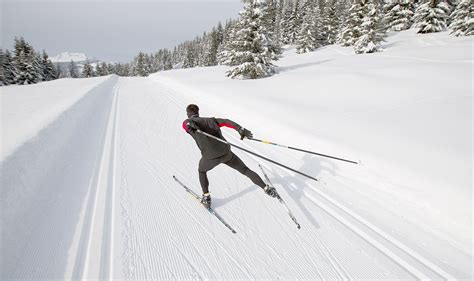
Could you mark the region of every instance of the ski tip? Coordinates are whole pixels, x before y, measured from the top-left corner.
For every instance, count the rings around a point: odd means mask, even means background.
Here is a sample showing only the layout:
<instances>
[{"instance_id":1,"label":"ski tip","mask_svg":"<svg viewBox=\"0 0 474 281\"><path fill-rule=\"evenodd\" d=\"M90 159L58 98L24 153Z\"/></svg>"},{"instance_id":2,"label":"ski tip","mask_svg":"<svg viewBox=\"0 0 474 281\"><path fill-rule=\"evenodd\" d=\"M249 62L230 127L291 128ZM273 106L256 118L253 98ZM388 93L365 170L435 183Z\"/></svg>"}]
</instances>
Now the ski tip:
<instances>
[{"instance_id":1,"label":"ski tip","mask_svg":"<svg viewBox=\"0 0 474 281\"><path fill-rule=\"evenodd\" d=\"M232 230L232 233L236 234L237 232L234 230Z\"/></svg>"},{"instance_id":2,"label":"ski tip","mask_svg":"<svg viewBox=\"0 0 474 281\"><path fill-rule=\"evenodd\" d=\"M301 227L298 223L297 228L300 229L301 229Z\"/></svg>"}]
</instances>

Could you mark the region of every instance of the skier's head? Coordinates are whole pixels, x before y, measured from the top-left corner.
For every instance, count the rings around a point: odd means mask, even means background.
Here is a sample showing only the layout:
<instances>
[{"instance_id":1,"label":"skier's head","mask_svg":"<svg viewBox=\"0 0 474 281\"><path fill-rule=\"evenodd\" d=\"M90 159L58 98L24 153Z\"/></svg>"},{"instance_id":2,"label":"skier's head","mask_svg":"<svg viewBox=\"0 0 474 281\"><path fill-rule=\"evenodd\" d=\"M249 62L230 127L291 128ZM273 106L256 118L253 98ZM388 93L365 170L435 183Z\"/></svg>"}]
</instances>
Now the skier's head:
<instances>
[{"instance_id":1,"label":"skier's head","mask_svg":"<svg viewBox=\"0 0 474 281\"><path fill-rule=\"evenodd\" d=\"M199 115L199 107L197 105L193 104L189 104L186 108L186 110L188 118L194 117L194 116L198 117Z\"/></svg>"}]
</instances>

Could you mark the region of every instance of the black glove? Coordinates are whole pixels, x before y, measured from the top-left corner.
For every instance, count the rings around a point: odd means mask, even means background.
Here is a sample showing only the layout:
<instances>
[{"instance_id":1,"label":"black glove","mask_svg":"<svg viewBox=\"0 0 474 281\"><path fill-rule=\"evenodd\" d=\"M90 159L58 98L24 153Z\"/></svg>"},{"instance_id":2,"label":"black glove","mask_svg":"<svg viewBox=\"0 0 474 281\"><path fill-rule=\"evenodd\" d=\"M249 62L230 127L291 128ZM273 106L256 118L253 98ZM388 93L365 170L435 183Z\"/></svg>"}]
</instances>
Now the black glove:
<instances>
[{"instance_id":1,"label":"black glove","mask_svg":"<svg viewBox=\"0 0 474 281\"><path fill-rule=\"evenodd\" d=\"M186 125L187 131L190 133L194 133L199 129L197 125L194 121L190 120L189 120Z\"/></svg>"},{"instance_id":2,"label":"black glove","mask_svg":"<svg viewBox=\"0 0 474 281\"><path fill-rule=\"evenodd\" d=\"M238 131L241 137L241 141L242 140L246 137L250 139L253 138L253 134L248 130L242 127L242 128L238 130L240 131Z\"/></svg>"}]
</instances>

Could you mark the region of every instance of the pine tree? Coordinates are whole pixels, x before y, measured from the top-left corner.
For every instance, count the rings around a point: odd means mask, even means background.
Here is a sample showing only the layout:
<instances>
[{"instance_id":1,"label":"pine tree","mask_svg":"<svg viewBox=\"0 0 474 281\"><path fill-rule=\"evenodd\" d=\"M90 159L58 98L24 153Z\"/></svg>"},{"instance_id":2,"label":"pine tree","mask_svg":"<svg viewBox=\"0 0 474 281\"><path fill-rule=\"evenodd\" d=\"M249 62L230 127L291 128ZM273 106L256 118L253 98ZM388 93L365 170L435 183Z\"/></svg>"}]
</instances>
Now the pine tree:
<instances>
[{"instance_id":1,"label":"pine tree","mask_svg":"<svg viewBox=\"0 0 474 281\"><path fill-rule=\"evenodd\" d=\"M334 0L332 1L328 1L326 4L323 15L323 28L322 32L323 32L325 37L328 44L333 44L336 42L338 31L339 33L339 20L337 16L337 10L336 3L338 3Z\"/></svg>"},{"instance_id":2,"label":"pine tree","mask_svg":"<svg viewBox=\"0 0 474 281\"><path fill-rule=\"evenodd\" d=\"M363 23L361 25L361 30L362 36L360 36L354 45L354 49L357 54L366 53L371 53L376 52L380 50L380 45L384 40L385 34L385 30L382 19L380 15L380 8L378 4L377 0L368 0L366 14L363 19Z\"/></svg>"},{"instance_id":3,"label":"pine tree","mask_svg":"<svg viewBox=\"0 0 474 281\"><path fill-rule=\"evenodd\" d=\"M44 75L45 77L45 71L46 71L42 63L42 57L40 53L38 53L34 52L33 61L33 65L35 76L35 82L33 83L37 83L45 80Z\"/></svg>"},{"instance_id":4,"label":"pine tree","mask_svg":"<svg viewBox=\"0 0 474 281\"><path fill-rule=\"evenodd\" d=\"M134 68L133 72L134 76L140 76L144 77L149 75L148 65L147 65L145 53L141 52L140 51L138 55L135 59Z\"/></svg>"},{"instance_id":5,"label":"pine tree","mask_svg":"<svg viewBox=\"0 0 474 281\"><path fill-rule=\"evenodd\" d=\"M71 62L70 60L68 71L69 69L69 77L74 78L78 78L79 76L79 75L76 63L71 59Z\"/></svg>"},{"instance_id":6,"label":"pine tree","mask_svg":"<svg viewBox=\"0 0 474 281\"><path fill-rule=\"evenodd\" d=\"M413 0L397 0L388 4L384 7L385 13L386 11L385 17L385 21L388 29L395 31L399 31L408 29L412 26L415 8Z\"/></svg>"},{"instance_id":7,"label":"pine tree","mask_svg":"<svg viewBox=\"0 0 474 281\"><path fill-rule=\"evenodd\" d=\"M43 50L41 63L43 68L43 75L44 81L48 81L56 79L56 74L54 70L54 66L50 59L45 51L46 50Z\"/></svg>"},{"instance_id":8,"label":"pine tree","mask_svg":"<svg viewBox=\"0 0 474 281\"><path fill-rule=\"evenodd\" d=\"M451 24L449 25L449 29L451 30L450 34L457 36L467 36L474 35L474 5L473 0L461 0L456 7L454 11L451 16L452 20Z\"/></svg>"},{"instance_id":9,"label":"pine tree","mask_svg":"<svg viewBox=\"0 0 474 281\"><path fill-rule=\"evenodd\" d=\"M283 11L283 19L281 25L282 39L282 43L284 44L288 44L292 43L290 38L292 33L293 33L294 24L293 11L293 1L289 1Z\"/></svg>"},{"instance_id":10,"label":"pine tree","mask_svg":"<svg viewBox=\"0 0 474 281\"><path fill-rule=\"evenodd\" d=\"M363 0L355 0L354 4L350 8L342 29L338 36L337 41L340 44L344 46L350 46L354 45L362 34L362 25L364 17L367 13L367 6Z\"/></svg>"},{"instance_id":11,"label":"pine tree","mask_svg":"<svg viewBox=\"0 0 474 281\"><path fill-rule=\"evenodd\" d=\"M93 68L89 62L90 61L86 61L86 62L83 67L82 73L82 77L88 78L90 77L94 77L95 75Z\"/></svg>"},{"instance_id":12,"label":"pine tree","mask_svg":"<svg viewBox=\"0 0 474 281\"><path fill-rule=\"evenodd\" d=\"M316 28L315 17L313 13L314 9L313 5L303 5L305 17L304 16L302 27L300 32L297 37L296 42L296 49L297 53L304 53L314 51L317 47L317 43L315 34ZM308 1L307 3L312 3Z\"/></svg>"},{"instance_id":13,"label":"pine tree","mask_svg":"<svg viewBox=\"0 0 474 281\"><path fill-rule=\"evenodd\" d=\"M105 76L110 74L108 68L108 66L106 62L103 62L99 63L98 61L96 68L96 75L99 76Z\"/></svg>"},{"instance_id":14,"label":"pine tree","mask_svg":"<svg viewBox=\"0 0 474 281\"><path fill-rule=\"evenodd\" d=\"M13 60L14 62L14 66L16 70L15 84L23 85L36 83L38 79L38 75L37 70L34 66L35 55L34 50L24 39L25 38L20 37L19 39L15 37L14 56Z\"/></svg>"},{"instance_id":15,"label":"pine tree","mask_svg":"<svg viewBox=\"0 0 474 281\"><path fill-rule=\"evenodd\" d=\"M2 51L4 50L0 48L0 67L1 65L0 74L0 85L7 85L14 84L15 82L16 70L14 66L13 59L9 50Z\"/></svg>"},{"instance_id":16,"label":"pine tree","mask_svg":"<svg viewBox=\"0 0 474 281\"><path fill-rule=\"evenodd\" d=\"M275 21L273 29L273 39L275 44L281 47L283 43L283 27L284 9L283 11L284 5L284 0L279 0L279 3L278 3L276 12Z\"/></svg>"},{"instance_id":17,"label":"pine tree","mask_svg":"<svg viewBox=\"0 0 474 281\"><path fill-rule=\"evenodd\" d=\"M419 28L418 33L427 33L438 32L442 31L446 29L446 23L450 8L446 3L439 0L428 0L430 1L421 5L416 9L415 16L415 27Z\"/></svg>"},{"instance_id":18,"label":"pine tree","mask_svg":"<svg viewBox=\"0 0 474 281\"><path fill-rule=\"evenodd\" d=\"M291 44L295 43L302 24L301 12L300 7L300 2L299 0L295 0L294 7L291 16L289 20L289 27L287 37L288 43L292 43Z\"/></svg>"},{"instance_id":19,"label":"pine tree","mask_svg":"<svg viewBox=\"0 0 474 281\"><path fill-rule=\"evenodd\" d=\"M271 60L276 56L271 50L271 43L267 37L265 28L262 23L262 19L264 14L264 4L259 0L251 0L244 4L244 9L240 14L240 19L226 52L229 54L226 63L234 67L227 72L227 76L232 78L255 79L268 76L274 74L274 66Z\"/></svg>"}]
</instances>

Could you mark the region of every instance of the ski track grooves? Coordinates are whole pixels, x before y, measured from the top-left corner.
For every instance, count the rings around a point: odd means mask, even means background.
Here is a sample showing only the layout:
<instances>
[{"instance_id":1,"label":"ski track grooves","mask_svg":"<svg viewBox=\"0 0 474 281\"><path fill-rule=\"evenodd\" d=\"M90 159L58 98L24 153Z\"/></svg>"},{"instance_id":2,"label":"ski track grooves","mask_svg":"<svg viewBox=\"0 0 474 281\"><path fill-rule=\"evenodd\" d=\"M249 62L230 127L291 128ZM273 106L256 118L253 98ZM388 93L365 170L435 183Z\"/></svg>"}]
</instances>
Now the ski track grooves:
<instances>
[{"instance_id":1,"label":"ski track grooves","mask_svg":"<svg viewBox=\"0 0 474 281\"><path fill-rule=\"evenodd\" d=\"M414 277L418 279L431 279L440 277L447 280L451 280L455 279L454 277L429 260L413 250L395 238L346 207L341 203L330 197L312 185L306 182L306 185L310 187L312 192L316 193L320 198L314 196L307 191L303 192L307 199L323 209L329 215L360 237L394 262L403 268ZM351 279L347 273L341 266L330 252L325 245L320 244L319 248L326 252L324 255L337 274L339 279ZM165 91L162 91L176 106L184 108L185 103L177 101L175 96L173 97ZM288 171L278 168L283 173L289 176L292 176ZM249 149L258 153L255 149L247 144L243 144ZM229 139L235 140L235 136L225 136ZM254 156L249 156L257 162L260 160ZM264 165L268 170L268 166Z\"/></svg>"},{"instance_id":2,"label":"ski track grooves","mask_svg":"<svg viewBox=\"0 0 474 281\"><path fill-rule=\"evenodd\" d=\"M101 152L98 156L95 166L96 173L91 179L88 197L82 229L77 253L76 255L72 277L79 279L92 278L111 279L113 271L114 216L115 184L115 164L116 142L119 90L118 82L117 80L113 90L113 97L106 129L104 136Z\"/></svg>"},{"instance_id":3,"label":"ski track grooves","mask_svg":"<svg viewBox=\"0 0 474 281\"><path fill-rule=\"evenodd\" d=\"M433 279L433 276L429 276L417 268L406 260L409 260L428 270L437 277L441 277L448 281L456 279L451 275L430 261L408 247L395 238L374 225L337 201L327 195L319 189L308 183L305 184L310 187L312 192L316 193L329 204L329 205L305 191L305 196L315 204L323 209L327 213L381 252L403 268L412 275L419 279ZM389 245L383 244L368 233L369 231L386 241ZM368 229L365 231L355 224L349 221L349 218L352 219L362 226ZM293 176L289 172L278 167L281 172L289 176ZM247 144L244 144L249 150L258 151ZM328 205L338 208L339 213L332 208ZM228 139L231 138L235 140L234 136L228 136ZM268 165L261 165L267 168L269 171ZM254 156L249 156L251 157L258 161ZM347 215L346 217L340 214L341 213ZM404 254L405 258L400 257Z\"/></svg>"}]
</instances>

